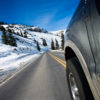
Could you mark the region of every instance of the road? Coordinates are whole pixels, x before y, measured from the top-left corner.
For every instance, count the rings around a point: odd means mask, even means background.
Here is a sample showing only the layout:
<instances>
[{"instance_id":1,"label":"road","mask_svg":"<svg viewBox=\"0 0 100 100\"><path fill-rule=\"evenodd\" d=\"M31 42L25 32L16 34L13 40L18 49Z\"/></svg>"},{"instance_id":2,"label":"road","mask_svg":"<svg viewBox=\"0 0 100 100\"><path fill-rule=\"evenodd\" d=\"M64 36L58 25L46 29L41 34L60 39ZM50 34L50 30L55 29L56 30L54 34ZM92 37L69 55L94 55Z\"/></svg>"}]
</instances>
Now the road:
<instances>
[{"instance_id":1,"label":"road","mask_svg":"<svg viewBox=\"0 0 100 100\"><path fill-rule=\"evenodd\" d=\"M64 56L63 53L55 52L51 53L45 53L36 60L34 61L29 65L21 71L16 75L9 80L4 84L1 86L0 87L0 100L71 100L70 97L66 80L66 76L65 67L63 65L63 61L60 60L55 58L55 57L59 57L60 59L64 60Z\"/></svg>"}]
</instances>

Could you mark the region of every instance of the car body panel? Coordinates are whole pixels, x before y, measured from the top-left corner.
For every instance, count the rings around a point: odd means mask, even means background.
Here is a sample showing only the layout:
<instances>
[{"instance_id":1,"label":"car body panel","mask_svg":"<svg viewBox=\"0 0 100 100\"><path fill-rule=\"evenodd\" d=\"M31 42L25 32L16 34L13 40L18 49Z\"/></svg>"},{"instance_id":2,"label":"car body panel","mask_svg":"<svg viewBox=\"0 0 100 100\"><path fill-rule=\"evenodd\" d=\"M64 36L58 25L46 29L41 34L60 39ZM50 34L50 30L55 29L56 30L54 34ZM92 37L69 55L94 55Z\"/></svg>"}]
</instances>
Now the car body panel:
<instances>
[{"instance_id":1,"label":"car body panel","mask_svg":"<svg viewBox=\"0 0 100 100\"><path fill-rule=\"evenodd\" d=\"M77 57L81 65L87 80L90 86L90 88L92 92L95 99L95 100L99 100L100 96L99 98L99 94L98 94L93 81L93 78L92 78L88 69L88 67L86 63L84 58L83 58L82 54L78 48L71 40L67 40L67 42L65 42L65 46L66 48L64 49L71 48ZM66 53L67 53L67 52L66 51ZM95 78L94 77L94 79L95 79Z\"/></svg>"},{"instance_id":2,"label":"car body panel","mask_svg":"<svg viewBox=\"0 0 100 100\"><path fill-rule=\"evenodd\" d=\"M99 87L100 83L100 69L99 64L100 66L100 60L99 62L100 58L100 52L99 54L100 48L100 27L99 29L100 25L100 21L98 20L100 20L100 16L97 10L96 6L96 2L95 1L97 0L90 0L92 1L88 0L88 2L86 6L86 10L84 11L87 11L87 7L89 9L85 19L87 30L90 43L90 45L93 56L95 64L95 69L96 67L95 72L96 78L97 78L95 82L95 85L100 96L100 85Z\"/></svg>"},{"instance_id":3,"label":"car body panel","mask_svg":"<svg viewBox=\"0 0 100 100\"><path fill-rule=\"evenodd\" d=\"M100 77L99 79L97 72L99 73L100 72L99 68L100 70L99 64L100 66L99 57L100 59L99 53L99 49L100 48L96 49L96 45L98 48L100 43L99 37L100 37L98 33L92 33L95 31L100 29L97 29L96 24L98 27L98 25L100 26L98 22L95 23L96 16L98 15L93 14L97 11L93 8L93 5L95 5L94 0L81 0L79 5L69 25L65 35L66 38L65 49L68 47L69 47L76 53L76 52L80 52L80 53L82 58L78 57L80 56L79 54L76 54L79 60L80 62L81 60L79 59L84 59L84 61L86 64L85 68L84 66L82 67L88 81L95 98L97 99L95 100L98 100L100 94L99 90L100 92L98 85L99 87ZM79 49L77 49L78 51L75 50L75 48L71 47L71 43L73 44L74 42L75 46ZM99 63L96 63L96 59L97 61ZM94 13L91 11L94 10ZM86 69L86 65L87 67L87 72ZM67 42L72 41L69 43ZM95 18L91 18L94 17L95 17ZM98 35L98 40L97 38ZM96 78L98 77L98 79ZM91 79L91 83L90 81ZM95 94L94 92L95 90Z\"/></svg>"}]
</instances>

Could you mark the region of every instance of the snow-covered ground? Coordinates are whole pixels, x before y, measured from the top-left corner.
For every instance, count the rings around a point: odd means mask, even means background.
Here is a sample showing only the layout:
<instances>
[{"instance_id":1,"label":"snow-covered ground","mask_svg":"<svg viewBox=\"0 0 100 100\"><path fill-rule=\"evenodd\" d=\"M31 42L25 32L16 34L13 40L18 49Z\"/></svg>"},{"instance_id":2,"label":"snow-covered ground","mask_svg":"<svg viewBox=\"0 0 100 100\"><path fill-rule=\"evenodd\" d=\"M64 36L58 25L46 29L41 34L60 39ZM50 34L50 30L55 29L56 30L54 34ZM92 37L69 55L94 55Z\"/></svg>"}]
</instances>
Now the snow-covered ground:
<instances>
[{"instance_id":1,"label":"snow-covered ground","mask_svg":"<svg viewBox=\"0 0 100 100\"><path fill-rule=\"evenodd\" d=\"M0 83L1 83L6 79L12 75L17 71L23 68L23 66L24 68L26 64L30 63L31 60L34 59L38 58L41 54L36 54L32 55L34 54L30 55L21 55L11 54L11 55L5 58L0 59L0 64L1 68L0 69Z\"/></svg>"},{"instance_id":2,"label":"snow-covered ground","mask_svg":"<svg viewBox=\"0 0 100 100\"><path fill-rule=\"evenodd\" d=\"M61 44L61 37L56 35L56 34L45 33L41 32L37 32L33 31L36 27L31 27L23 25L2 25L5 29L7 33L9 28L11 30L13 31L13 36L17 39L16 43L17 41L17 47L13 47L9 45L6 45L2 43L2 36L3 32L1 30L0 33L0 83L10 76L21 68L25 66L28 62L30 62L31 59L35 59L40 56L43 52L50 50L51 46L51 43L52 39L55 43L55 39L58 40L60 46ZM38 41L41 49L41 51L39 52L36 47L36 43L35 40ZM47 43L47 46L43 46L43 39L45 39ZM27 33L27 38L26 38L20 35L24 35L25 30Z\"/></svg>"},{"instance_id":3,"label":"snow-covered ground","mask_svg":"<svg viewBox=\"0 0 100 100\"><path fill-rule=\"evenodd\" d=\"M64 53L64 50L60 49L58 50L50 50L50 52L59 52Z\"/></svg>"},{"instance_id":4,"label":"snow-covered ground","mask_svg":"<svg viewBox=\"0 0 100 100\"><path fill-rule=\"evenodd\" d=\"M54 35L61 36L61 34L65 34L66 29L65 31L65 29L63 30L52 31L50 32Z\"/></svg>"}]
</instances>

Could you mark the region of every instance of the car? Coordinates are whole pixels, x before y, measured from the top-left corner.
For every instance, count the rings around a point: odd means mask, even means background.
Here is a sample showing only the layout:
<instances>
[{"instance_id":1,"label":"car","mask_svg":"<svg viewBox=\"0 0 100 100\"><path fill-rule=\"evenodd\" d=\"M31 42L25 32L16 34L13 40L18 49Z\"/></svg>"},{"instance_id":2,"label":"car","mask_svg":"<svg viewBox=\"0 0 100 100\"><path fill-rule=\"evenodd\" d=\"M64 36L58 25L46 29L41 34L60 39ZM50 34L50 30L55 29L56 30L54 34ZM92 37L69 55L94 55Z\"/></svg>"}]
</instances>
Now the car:
<instances>
[{"instance_id":1,"label":"car","mask_svg":"<svg viewBox=\"0 0 100 100\"><path fill-rule=\"evenodd\" d=\"M65 50L66 68L66 74L68 85L72 100L100 100L100 0L80 0L80 2L69 24L65 33L65 45L64 50Z\"/></svg>"}]
</instances>

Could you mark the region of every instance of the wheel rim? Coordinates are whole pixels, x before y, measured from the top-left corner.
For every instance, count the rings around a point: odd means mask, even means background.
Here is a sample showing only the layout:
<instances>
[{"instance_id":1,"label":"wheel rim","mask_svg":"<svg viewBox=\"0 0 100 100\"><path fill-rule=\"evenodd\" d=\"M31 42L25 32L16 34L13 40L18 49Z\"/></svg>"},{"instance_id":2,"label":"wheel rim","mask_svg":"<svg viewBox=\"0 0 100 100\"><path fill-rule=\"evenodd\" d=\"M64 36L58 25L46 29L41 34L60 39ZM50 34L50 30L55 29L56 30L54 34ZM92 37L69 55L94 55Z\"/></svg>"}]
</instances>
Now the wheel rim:
<instances>
[{"instance_id":1,"label":"wheel rim","mask_svg":"<svg viewBox=\"0 0 100 100\"><path fill-rule=\"evenodd\" d=\"M73 100L80 100L79 94L79 90L76 83L75 79L72 73L70 71L69 76L69 80L71 91L71 95L72 93Z\"/></svg>"}]
</instances>

